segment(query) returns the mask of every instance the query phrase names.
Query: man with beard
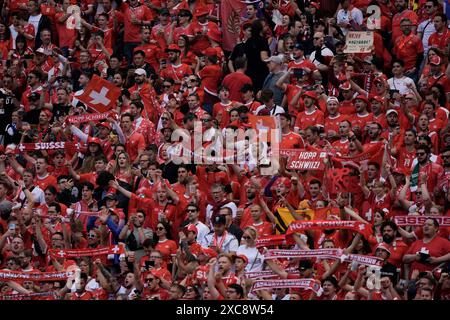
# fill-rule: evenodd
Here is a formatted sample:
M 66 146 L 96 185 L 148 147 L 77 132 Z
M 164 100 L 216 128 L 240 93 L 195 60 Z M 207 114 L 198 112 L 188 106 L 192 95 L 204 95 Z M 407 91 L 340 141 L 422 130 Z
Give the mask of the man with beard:
M 431 57 L 429 65 L 430 65 L 430 70 L 429 75 L 427 78 L 427 87 L 430 88 L 436 84 L 440 84 L 444 88 L 447 98 L 447 100 L 450 96 L 450 81 L 446 74 L 445 75 L 442 71 L 442 60 L 438 55 Z
M 426 145 L 420 143 L 416 150 L 417 160 L 417 164 L 412 167 L 411 184 L 411 188 L 419 187 L 419 177 L 424 174 L 426 178 L 426 187 L 431 196 L 432 195 L 436 186 L 437 186 L 439 177 L 443 175 L 444 171 L 442 166 L 430 160 L 430 148 Z
M 130 92 L 130 95 L 136 92 L 138 93 L 140 97 L 144 97 L 145 99 L 150 100 L 152 99 L 152 92 L 153 88 L 151 88 L 150 83 L 149 83 L 147 78 L 147 74 L 145 70 L 141 68 L 137 68 L 134 72 L 134 76 L 135 84 L 127 90 Z
M 388 252 L 389 252 L 389 256 L 387 260 L 390 264 L 394 265 L 396 268 L 400 268 L 402 264 L 402 260 L 404 255 L 407 251 L 408 247 L 401 238 L 397 237 L 398 226 L 392 221 L 384 221 L 381 226 L 381 233 L 383 238 L 383 242 L 381 243 Z
M 218 214 L 220 215 L 216 215 L 212 221 L 214 229 L 214 231 L 206 235 L 201 241 L 201 245 L 204 247 L 208 247 L 214 250 L 218 253 L 222 253 L 235 254 L 239 246 L 239 242 L 234 235 L 226 231 L 226 216 Z
M 129 113 L 125 113 L 121 115 L 121 128 L 124 136 L 126 140 L 126 145 L 125 143 L 126 151 L 130 158 L 130 162 L 134 162 L 140 155 L 144 150 L 146 145 L 144 136 L 140 133 L 134 131 L 133 125 L 134 117 Z
M 189 172 L 187 166 L 183 164 L 182 164 L 178 167 L 177 174 L 177 182 L 172 185 L 172 189 L 181 197 L 186 191 L 186 186 L 188 182 Z
M 386 139 L 389 142 L 391 142 L 391 147 L 397 147 L 395 143 L 392 143 L 395 141 L 399 139 L 398 136 L 399 135 L 401 130 L 399 120 L 399 114 L 397 110 L 393 109 L 390 109 L 386 111 L 387 130 L 383 131 L 382 137 Z
M 376 122 L 370 122 L 372 123 L 368 123 L 368 134 L 369 144 L 373 144 L 381 142 L 385 140 L 381 137 L 381 135 L 383 129 L 380 123 Z
M 74 214 L 76 219 L 81 221 L 83 224 L 83 229 L 86 230 L 87 218 L 88 216 L 77 213 L 79 211 L 85 211 L 96 212 L 98 209 L 96 200 L 93 197 L 94 185 L 89 182 L 85 182 L 80 185 L 81 193 L 81 200 L 73 205 L 71 208 L 75 210 Z
M 177 44 L 171 44 L 165 51 L 167 54 L 170 62 L 165 69 L 161 70 L 161 75 L 160 73 L 161 78 L 166 79 L 172 79 L 175 83 L 175 89 L 178 90 L 182 82 L 184 75 L 191 75 L 192 71 L 189 65 L 181 62 L 181 51 Z
M 399 37 L 393 39 L 394 44 L 393 51 L 397 58 L 403 60 L 405 64 L 405 75 L 410 78 L 417 82 L 419 74 L 419 70 L 423 59 L 424 48 L 421 39 L 416 35 L 412 33 L 412 21 L 407 18 L 402 18 L 400 25 L 402 33 Z
M 321 80 L 321 75 L 316 66 L 309 60 L 304 56 L 304 46 L 300 43 L 295 43 L 293 50 L 293 61 L 289 62 L 288 66 L 288 70 L 291 69 L 304 69 L 309 70 L 308 75 L 308 85 L 312 85 L 314 80 Z
M 324 125 L 324 116 L 323 112 L 316 107 L 318 100 L 317 95 L 315 91 L 305 91 L 302 95 L 305 107 L 305 111 L 299 113 L 296 120 L 294 127 L 294 131 L 299 133 L 300 135 L 304 136 L 304 132 L 308 126 L 312 126 L 323 127 Z
M 67 299 L 70 300 L 92 300 L 93 297 L 91 292 L 90 291 L 86 291 L 86 287 L 88 280 L 88 275 L 85 273 L 81 273 L 80 276 L 79 283 L 76 283 L 76 288 L 75 292 L 68 294 Z M 73 280 L 69 279 L 67 281 L 66 287 L 65 285 L 59 292 L 59 295 L 63 297 L 69 292 L 70 292 L 73 285 Z
M 366 127 L 369 122 L 373 121 L 373 115 L 367 111 L 367 109 L 369 102 L 366 96 L 362 95 L 358 95 L 354 100 L 354 104 L 356 112 L 355 115 L 350 116 L 348 120 L 352 123 L 352 130 L 355 134 L 362 139 L 366 136 Z
M 404 0 L 395 0 L 394 5 L 398 12 L 393 16 L 392 21 L 392 34 L 391 38 L 393 44 L 402 34 L 400 25 L 402 20 L 406 18 L 410 20 L 412 25 L 417 26 L 418 24 L 418 17 L 416 13 L 408 8 L 408 1 Z
M 339 112 L 339 101 L 337 97 L 331 96 L 327 100 L 327 115 L 324 120 L 324 128 L 327 139 L 331 142 L 333 142 L 339 138 L 339 123 L 347 118 Z
M 135 132 L 142 134 L 144 136 L 146 145 L 147 145 L 157 142 L 157 135 L 155 131 L 155 126 L 153 122 L 149 120 L 150 115 L 146 114 L 147 112 L 144 107 L 144 104 L 140 100 L 139 95 L 136 91 L 131 96 L 132 101 L 129 106 L 129 110 L 130 114 L 134 117 L 134 128 Z
M 141 44 L 134 49 L 134 54 L 139 51 L 144 52 L 144 58 L 145 62 L 149 64 L 153 69 L 153 74 L 155 70 L 159 70 L 160 65 L 159 64 L 159 59 L 161 59 L 163 55 L 163 51 L 156 44 L 152 43 L 150 38 L 151 32 L 151 28 L 146 26 L 141 27 Z M 150 71 L 149 69 L 145 71 Z

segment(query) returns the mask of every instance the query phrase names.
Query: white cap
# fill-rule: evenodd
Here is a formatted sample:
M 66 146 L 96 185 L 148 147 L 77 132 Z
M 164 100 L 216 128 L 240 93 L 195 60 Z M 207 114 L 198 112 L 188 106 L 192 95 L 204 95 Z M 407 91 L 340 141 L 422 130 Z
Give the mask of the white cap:
M 141 75 L 146 75 L 146 71 L 144 69 L 140 68 L 139 68 L 135 70 L 134 74 Z

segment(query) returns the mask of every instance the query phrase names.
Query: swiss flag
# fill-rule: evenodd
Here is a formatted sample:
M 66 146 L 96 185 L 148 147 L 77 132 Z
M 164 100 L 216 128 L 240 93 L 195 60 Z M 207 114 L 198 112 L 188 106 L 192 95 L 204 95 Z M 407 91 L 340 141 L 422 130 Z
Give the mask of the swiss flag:
M 121 93 L 121 89 L 117 87 L 113 84 L 102 78 L 96 75 L 94 75 L 82 94 L 76 98 L 84 103 L 89 107 L 94 110 L 100 113 L 106 112 L 114 107 Z
M 277 128 L 277 122 L 275 118 L 276 117 L 268 116 L 259 116 L 251 114 L 248 114 L 249 119 L 249 123 L 254 130 L 260 134 L 261 131 L 267 131 L 267 142 L 271 142 L 271 131 Z

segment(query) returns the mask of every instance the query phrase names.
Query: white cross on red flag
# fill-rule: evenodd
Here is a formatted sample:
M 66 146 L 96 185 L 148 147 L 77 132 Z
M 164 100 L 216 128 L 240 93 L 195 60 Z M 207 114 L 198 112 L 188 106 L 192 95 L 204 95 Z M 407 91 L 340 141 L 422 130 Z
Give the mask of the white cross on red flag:
M 102 78 L 96 75 L 94 75 L 86 87 L 81 95 L 76 98 L 85 104 L 92 109 L 100 113 L 106 112 L 114 107 L 121 93 L 121 90 L 113 84 Z

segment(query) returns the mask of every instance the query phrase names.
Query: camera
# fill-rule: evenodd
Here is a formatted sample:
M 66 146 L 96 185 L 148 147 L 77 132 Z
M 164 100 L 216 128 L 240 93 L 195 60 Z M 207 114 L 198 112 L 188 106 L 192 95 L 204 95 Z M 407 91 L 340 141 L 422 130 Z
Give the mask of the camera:
M 295 69 L 294 70 L 294 75 L 296 78 L 300 78 L 304 76 L 305 74 L 305 70 L 303 69 L 297 68 Z

